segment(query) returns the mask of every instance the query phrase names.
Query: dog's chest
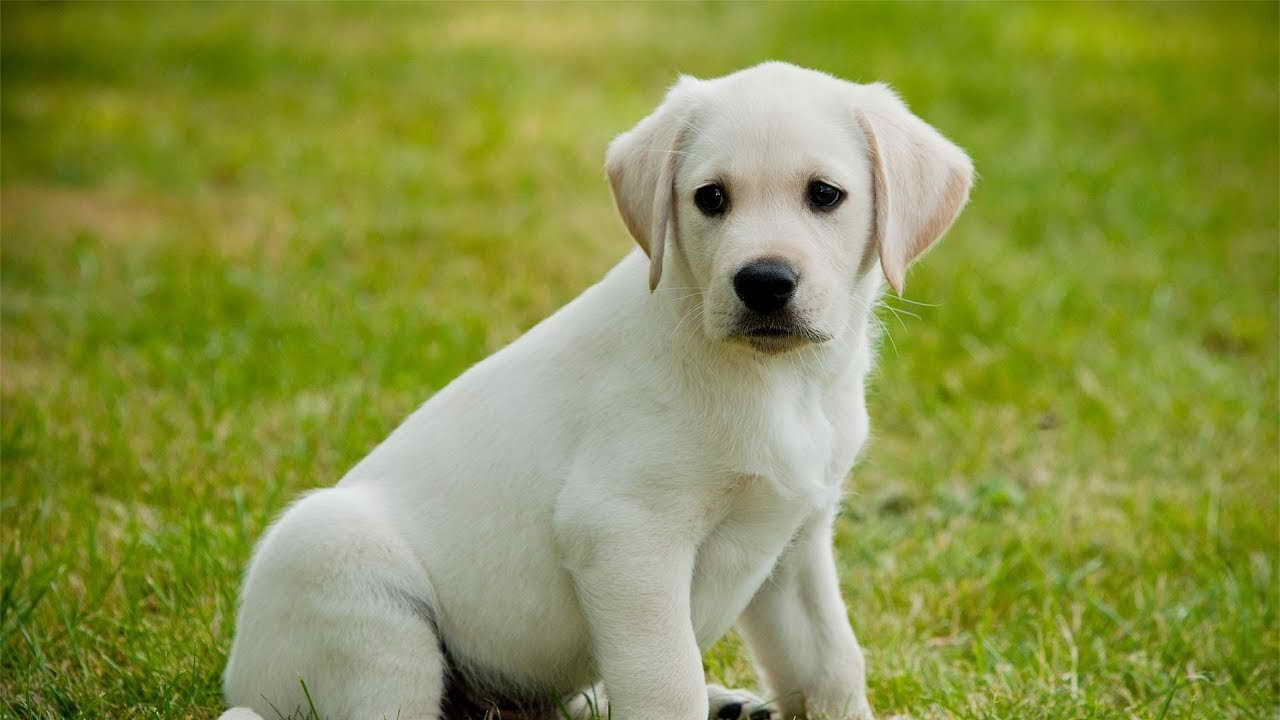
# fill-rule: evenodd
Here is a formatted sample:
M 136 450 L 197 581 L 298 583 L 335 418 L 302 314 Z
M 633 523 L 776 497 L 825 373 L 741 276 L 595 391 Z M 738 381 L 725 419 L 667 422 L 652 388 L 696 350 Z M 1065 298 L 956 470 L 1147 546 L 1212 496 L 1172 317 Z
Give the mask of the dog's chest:
M 758 588 L 766 579 L 800 525 L 814 510 L 808 501 L 791 496 L 783 496 L 770 480 L 757 476 L 737 477 L 735 492 L 724 509 L 724 517 L 709 533 L 698 549 L 691 600 L 694 627 L 700 646 L 707 647 L 717 639 L 734 623 Z
M 714 474 L 727 474 L 732 480 L 726 485 L 722 482 L 711 485 L 729 488 L 720 506 L 727 509 L 730 504 L 754 517 L 757 508 L 783 513 L 790 507 L 813 510 L 835 502 L 839 484 L 866 436 L 866 416 L 860 393 L 825 393 L 819 388 L 781 384 L 761 396 L 752 412 L 734 411 L 732 404 L 714 420 L 715 433 L 709 433 L 708 456 L 714 459 L 705 469 Z M 759 482 L 743 483 L 743 478 L 756 478 Z
M 860 392 L 845 398 L 810 398 L 810 402 L 778 403 L 768 418 L 739 437 L 738 453 L 720 497 L 708 504 L 716 518 L 698 550 L 692 594 L 693 623 L 699 644 L 705 647 L 720 637 L 736 620 L 761 584 L 765 581 L 803 522 L 838 502 L 843 479 L 867 437 L 867 420 Z

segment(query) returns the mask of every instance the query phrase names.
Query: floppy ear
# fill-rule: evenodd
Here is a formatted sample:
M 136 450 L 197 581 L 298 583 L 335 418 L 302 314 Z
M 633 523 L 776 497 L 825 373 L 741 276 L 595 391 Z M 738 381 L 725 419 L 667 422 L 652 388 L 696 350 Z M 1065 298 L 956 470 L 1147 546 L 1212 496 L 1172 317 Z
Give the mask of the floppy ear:
M 866 140 L 871 161 L 874 198 L 874 238 L 885 277 L 896 293 L 902 295 L 907 267 L 945 233 L 967 201 L 973 178 L 973 165 L 966 153 L 911 112 L 887 85 L 876 83 L 862 87 L 863 101 L 858 104 L 857 119 Z
M 606 154 L 606 166 L 617 208 L 631 234 L 650 259 L 650 291 L 656 289 L 661 276 L 664 252 L 668 236 L 674 229 L 674 180 L 679 161 L 679 149 L 692 104 L 692 88 L 700 81 L 683 75 L 669 91 L 663 103 L 651 114 L 630 130 L 620 135 L 611 142 Z

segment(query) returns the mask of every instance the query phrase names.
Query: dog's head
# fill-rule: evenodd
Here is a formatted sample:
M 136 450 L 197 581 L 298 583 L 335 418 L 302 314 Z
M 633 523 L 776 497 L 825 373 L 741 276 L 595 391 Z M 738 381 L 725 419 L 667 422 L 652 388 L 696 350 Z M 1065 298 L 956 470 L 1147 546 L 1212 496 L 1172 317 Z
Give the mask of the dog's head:
M 714 340 L 741 341 L 761 352 L 774 353 L 836 337 L 852 324 L 853 314 L 869 310 L 853 301 L 860 280 L 878 265 L 891 286 L 901 294 L 906 268 L 947 230 L 967 200 L 974 169 L 965 153 L 912 113 L 890 89 L 882 84 L 857 85 L 821 73 L 774 61 L 710 81 L 683 76 L 651 115 L 612 142 L 605 161 L 618 209 L 632 235 L 650 258 L 650 288 L 656 290 L 675 264 L 690 287 L 671 288 L 677 296 L 695 295 L 703 305 L 703 331 Z

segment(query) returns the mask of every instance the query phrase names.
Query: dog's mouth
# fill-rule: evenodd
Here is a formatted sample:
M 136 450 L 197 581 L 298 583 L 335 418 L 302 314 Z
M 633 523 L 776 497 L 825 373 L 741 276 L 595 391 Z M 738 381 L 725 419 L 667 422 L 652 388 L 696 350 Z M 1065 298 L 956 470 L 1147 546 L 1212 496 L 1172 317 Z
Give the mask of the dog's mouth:
M 796 334 L 794 330 L 784 327 L 764 326 L 750 329 L 746 333 L 747 336 L 753 338 L 774 338 L 783 337 Z
M 756 350 L 768 354 L 777 354 L 805 345 L 827 342 L 832 336 L 816 330 L 805 324 L 794 322 L 748 322 L 741 322 L 730 335 L 730 339 L 746 343 Z

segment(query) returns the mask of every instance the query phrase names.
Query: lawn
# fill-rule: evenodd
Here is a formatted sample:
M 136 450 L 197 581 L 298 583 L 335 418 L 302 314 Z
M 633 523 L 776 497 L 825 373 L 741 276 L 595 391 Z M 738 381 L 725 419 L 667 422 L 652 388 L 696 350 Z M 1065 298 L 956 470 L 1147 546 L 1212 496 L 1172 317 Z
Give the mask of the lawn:
M 678 72 L 711 77 L 771 57 L 896 86 L 918 112 L 971 152 L 981 176 L 971 205 L 942 244 L 911 275 L 907 298 L 881 313 L 888 331 L 872 393 L 873 443 L 853 475 L 838 537 L 843 589 L 870 663 L 870 692 L 877 709 L 927 718 L 1275 718 L 1280 707 L 1280 332 L 1278 12 L 1276 3 L 1241 4 L 129 5 L 6 2 L 1 6 L 0 489 L 0 718 L 212 718 L 220 711 L 219 678 L 232 631 L 238 577 L 262 528 L 300 490 L 331 484 L 432 392 L 588 286 L 631 247 L 600 171 L 606 142 L 646 114 Z M 746 654 L 732 636 L 707 654 L 708 675 L 733 684 L 754 682 Z

